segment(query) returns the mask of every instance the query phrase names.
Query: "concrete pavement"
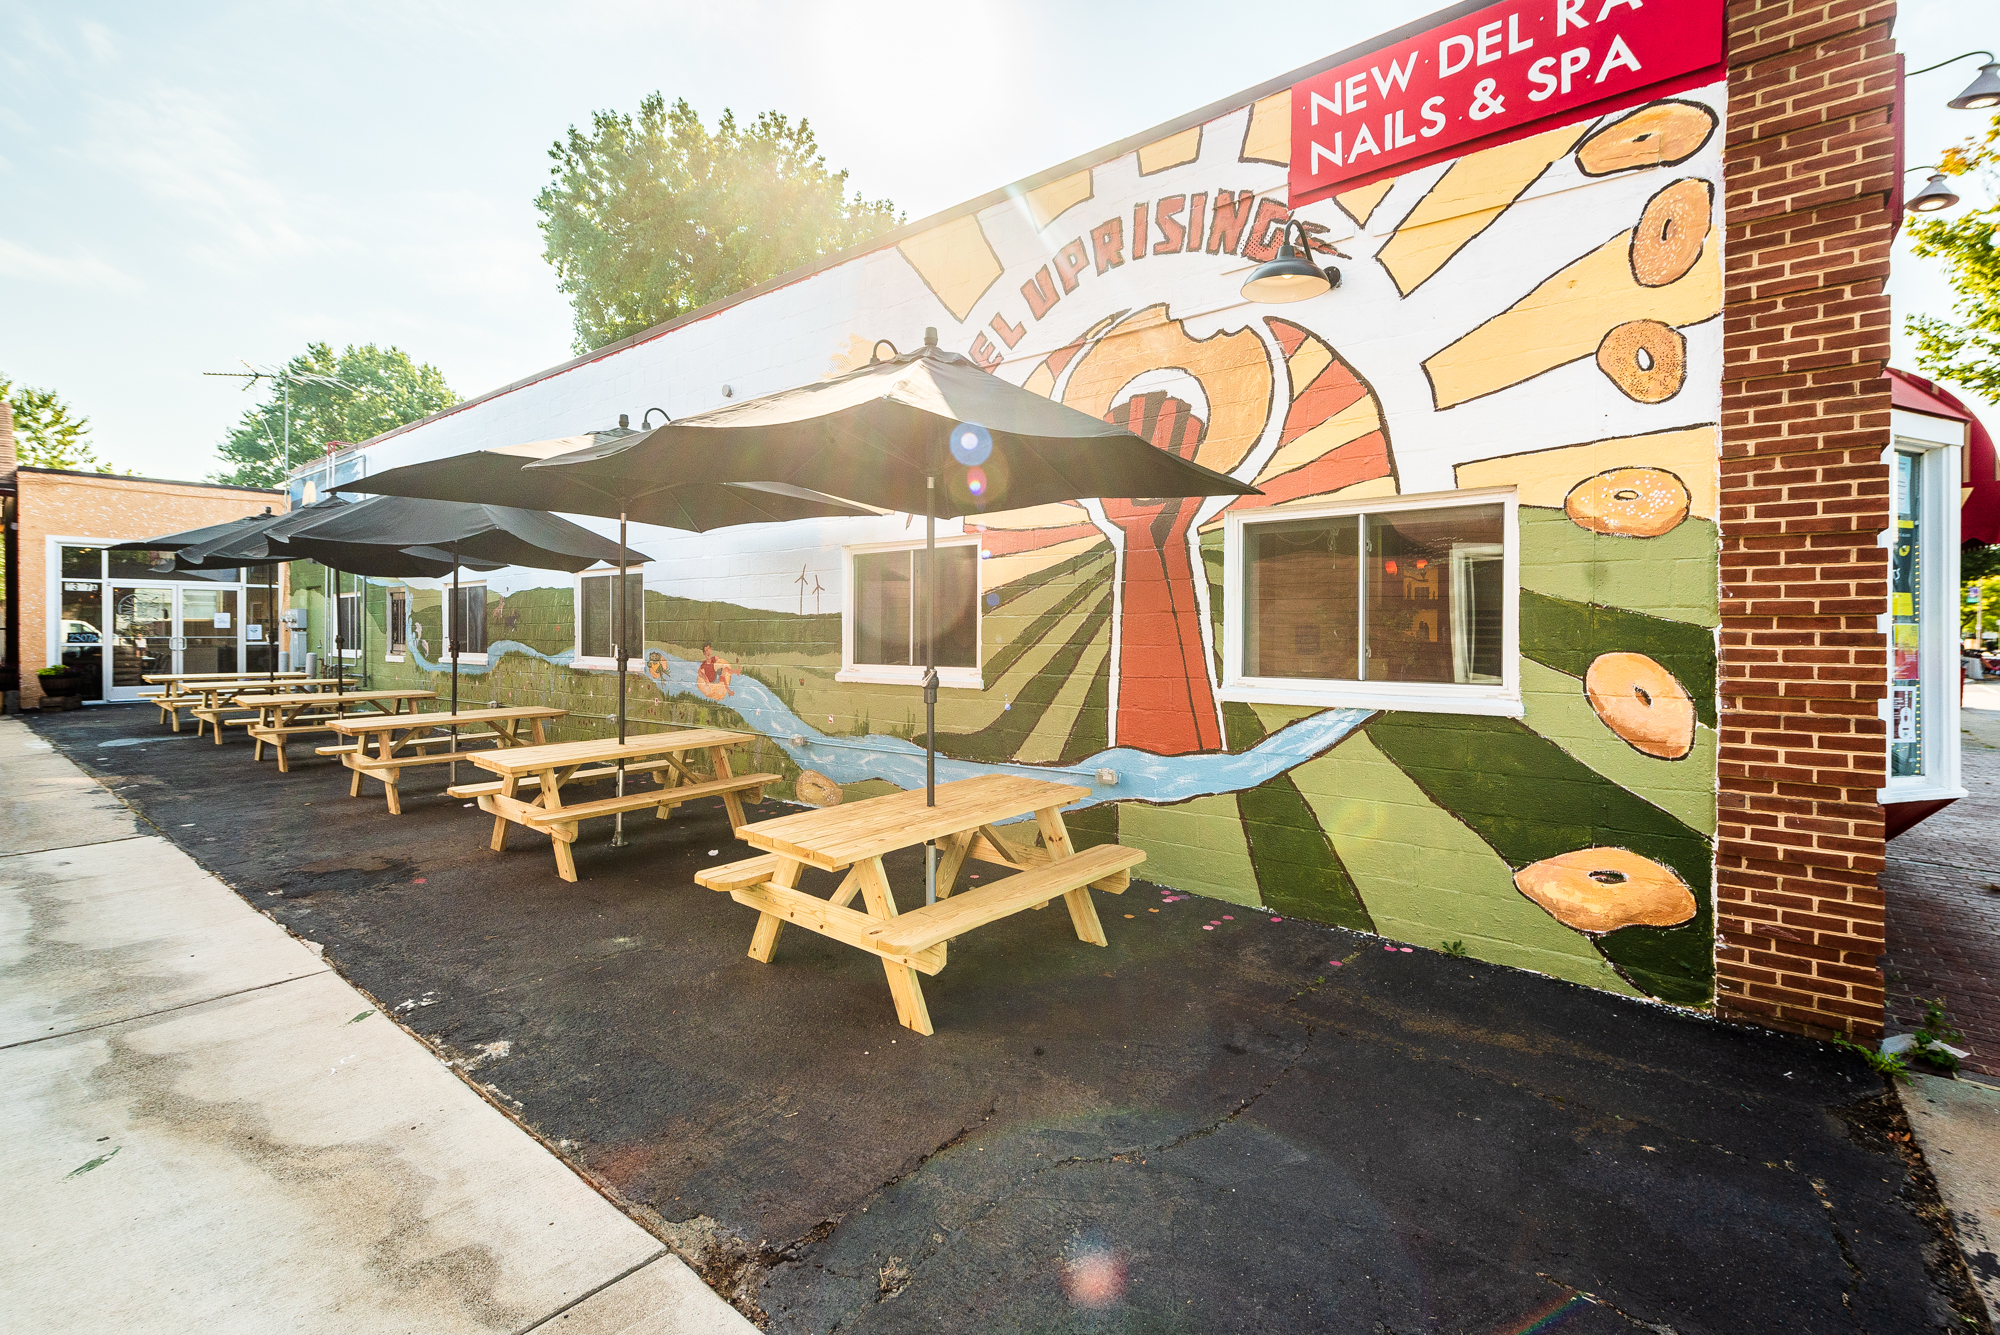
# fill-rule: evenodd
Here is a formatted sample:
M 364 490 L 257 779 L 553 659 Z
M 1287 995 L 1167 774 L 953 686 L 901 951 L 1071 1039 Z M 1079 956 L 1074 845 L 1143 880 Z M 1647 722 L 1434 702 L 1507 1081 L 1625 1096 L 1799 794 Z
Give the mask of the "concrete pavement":
M 628 826 L 629 846 L 610 848 L 608 822 L 588 830 L 577 884 L 557 880 L 545 840 L 489 850 L 490 821 L 425 781 L 406 791 L 402 817 L 349 795 L 345 769 L 309 755 L 282 776 L 233 735 L 223 747 L 174 742 L 138 709 L 107 706 L 32 724 L 256 907 L 325 947 L 325 956 L 627 1207 L 770 1332 L 1383 1331 L 1468 1335 L 1560 1327 L 1565 1335 L 1979 1331 L 1978 1303 L 1895 1094 L 1851 1052 L 1655 1008 L 1520 972 L 1136 885 L 1104 907 L 1111 945 L 1081 948 L 1063 920 L 1027 913 L 962 939 L 929 989 L 938 1035 L 923 1040 L 896 1026 L 876 962 L 809 932 L 787 937 L 772 965 L 745 956 L 751 917 L 726 897 L 694 889 L 694 872 L 737 852 L 719 803 Z M 905 891 L 922 877 L 914 854 L 889 868 Z M 825 894 L 837 878 L 815 872 L 803 888 Z
M 2000 684 L 1968 683 L 1962 717 L 1962 774 L 1967 796 L 1890 841 L 1881 881 L 1888 909 L 1886 967 L 1890 1034 L 1912 1032 L 1921 1024 L 1927 999 L 1942 999 L 1973 1054 L 1964 1064 L 1968 1074 L 2000 1083 Z
M 255 909 L 16 719 L 0 719 L 0 1090 L 0 1174 L 9 1202 L 0 1216 L 0 1328 L 25 1331 L 376 1332 L 741 1332 L 753 1329 L 664 1247 L 487 1102 L 322 961 L 319 951 Z
M 2000 1089 L 1973 1081 L 1915 1074 L 1901 1094 L 1912 1129 L 1936 1180 L 1943 1201 L 1950 1214 L 1973 1282 L 1984 1301 L 1989 1321 L 2000 1311 Z

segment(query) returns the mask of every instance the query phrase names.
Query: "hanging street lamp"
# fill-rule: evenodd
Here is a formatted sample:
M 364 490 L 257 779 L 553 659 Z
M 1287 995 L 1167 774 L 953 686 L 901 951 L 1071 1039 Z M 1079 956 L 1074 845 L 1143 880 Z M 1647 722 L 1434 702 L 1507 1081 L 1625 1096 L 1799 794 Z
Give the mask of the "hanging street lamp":
M 1312 261 L 1309 237 L 1303 223 L 1294 218 L 1286 222 L 1281 244 L 1275 257 L 1254 270 L 1241 289 L 1243 297 L 1249 301 L 1272 304 L 1298 302 L 1320 296 L 1341 285 L 1340 269 L 1330 265 L 1322 269 Z M 1298 239 L 1296 248 L 1291 239 L 1295 231 Z

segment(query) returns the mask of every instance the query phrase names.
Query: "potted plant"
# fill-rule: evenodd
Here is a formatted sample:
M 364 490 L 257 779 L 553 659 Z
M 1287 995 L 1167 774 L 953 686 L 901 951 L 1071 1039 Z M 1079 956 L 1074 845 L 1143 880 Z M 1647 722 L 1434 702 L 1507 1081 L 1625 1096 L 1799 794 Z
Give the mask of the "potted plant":
M 82 688 L 82 675 L 67 663 L 40 669 L 36 675 L 43 697 L 42 708 L 47 709 L 70 709 L 79 705 Z

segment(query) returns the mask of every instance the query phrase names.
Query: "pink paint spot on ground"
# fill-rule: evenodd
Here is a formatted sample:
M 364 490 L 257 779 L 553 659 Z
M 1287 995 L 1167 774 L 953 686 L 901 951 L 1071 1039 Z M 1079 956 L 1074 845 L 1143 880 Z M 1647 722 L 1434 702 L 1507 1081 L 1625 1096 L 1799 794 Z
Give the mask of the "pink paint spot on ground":
M 1207 925 L 1203 925 L 1203 930 L 1208 931 L 1214 931 L 1214 924 L 1209 924 Z
M 1328 963 L 1333 967 L 1342 967 L 1344 962 L 1339 960 L 1332 960 Z
M 415 878 L 414 884 L 426 884 L 426 878 L 420 878 Z
M 1223 920 L 1233 920 L 1233 915 L 1223 915 Z
M 1401 953 L 1412 953 L 1413 949 L 1414 948 L 1406 947 L 1399 948 Z
M 1269 920 L 1275 923 L 1283 920 L 1279 917 L 1274 916 Z

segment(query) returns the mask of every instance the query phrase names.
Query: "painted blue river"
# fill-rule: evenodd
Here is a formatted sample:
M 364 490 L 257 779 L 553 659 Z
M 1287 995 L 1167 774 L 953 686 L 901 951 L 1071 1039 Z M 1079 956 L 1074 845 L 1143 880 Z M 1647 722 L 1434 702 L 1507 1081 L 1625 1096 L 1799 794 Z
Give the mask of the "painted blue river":
M 1069 766 L 971 762 L 938 756 L 936 766 L 939 783 L 995 773 L 1014 773 L 1091 786 L 1091 796 L 1071 806 L 1071 810 L 1120 799 L 1164 804 L 1251 788 L 1312 758 L 1344 738 L 1374 711 L 1331 708 L 1280 729 L 1250 750 L 1237 754 L 1156 755 L 1126 747 L 1108 748 Z M 735 675 L 726 702 L 751 727 L 768 735 L 799 767 L 812 769 L 841 784 L 880 778 L 907 790 L 924 784 L 924 749 L 905 739 L 873 734 L 862 737 L 829 737 L 800 718 L 761 682 L 747 675 Z M 632 674 L 632 687 L 649 682 L 665 697 L 712 703 L 696 689 L 696 662 L 659 653 L 668 670 L 659 680 L 641 673 Z M 480 676 L 507 653 L 518 653 L 558 666 L 568 666 L 574 655 L 567 651 L 551 657 L 513 640 L 489 645 L 489 665 L 462 664 L 461 677 Z M 423 670 L 449 672 L 451 664 L 427 661 L 412 644 L 409 655 Z M 1101 768 L 1117 772 L 1116 784 L 1097 784 L 1094 772 Z

